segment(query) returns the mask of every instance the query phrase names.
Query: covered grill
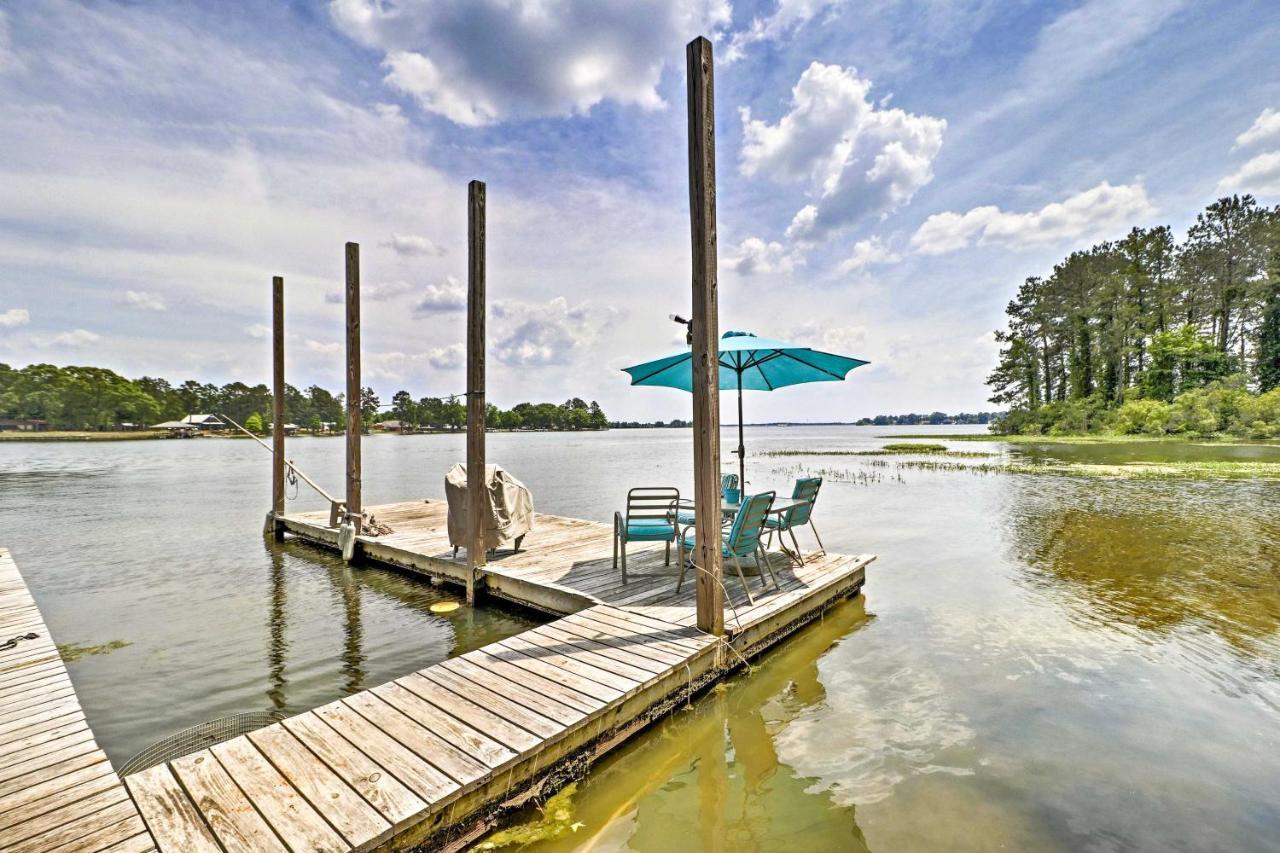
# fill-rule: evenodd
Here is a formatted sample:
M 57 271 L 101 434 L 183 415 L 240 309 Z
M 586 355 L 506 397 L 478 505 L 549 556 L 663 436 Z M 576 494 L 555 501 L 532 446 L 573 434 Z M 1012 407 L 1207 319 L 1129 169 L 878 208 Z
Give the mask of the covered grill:
M 523 538 L 534 526 L 534 512 L 532 496 L 528 488 L 499 465 L 485 465 L 485 481 L 487 485 L 487 513 L 482 526 L 482 541 L 485 552 L 514 543 L 515 550 L 519 550 Z M 445 491 L 448 503 L 448 535 L 456 556 L 458 548 L 466 546 L 468 523 L 467 474 L 465 465 L 458 463 L 447 472 L 445 479 Z

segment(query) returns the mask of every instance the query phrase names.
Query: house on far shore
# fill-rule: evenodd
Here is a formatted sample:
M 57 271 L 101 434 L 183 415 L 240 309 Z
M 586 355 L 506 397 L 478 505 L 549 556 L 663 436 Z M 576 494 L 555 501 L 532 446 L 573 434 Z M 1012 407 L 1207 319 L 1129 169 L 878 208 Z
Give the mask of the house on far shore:
M 300 428 L 299 425 L 291 423 L 286 423 L 283 428 L 286 436 L 295 436 Z M 274 431 L 274 422 L 268 422 L 265 427 L 265 432 L 270 433 Z
M 170 437 L 189 438 L 199 434 L 199 428 L 184 421 L 168 421 L 153 425 L 149 429 L 166 431 Z
M 390 420 L 378 422 L 373 424 L 373 429 L 386 432 L 403 432 L 405 426 L 400 420 Z
M 228 425 L 216 416 L 211 414 L 190 414 L 181 421 L 198 429 L 217 430 L 225 429 Z
M 5 418 L 0 418 L 0 432 L 16 431 L 23 432 L 44 432 L 49 430 L 49 423 L 45 420 L 39 419 L 19 418 L 15 419 Z

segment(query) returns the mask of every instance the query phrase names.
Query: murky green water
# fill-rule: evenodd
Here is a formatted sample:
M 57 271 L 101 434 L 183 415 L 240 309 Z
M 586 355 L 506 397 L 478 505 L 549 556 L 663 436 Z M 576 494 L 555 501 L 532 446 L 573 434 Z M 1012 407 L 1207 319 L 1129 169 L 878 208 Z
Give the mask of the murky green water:
M 546 827 L 551 836 L 523 850 L 989 850 L 1268 849 L 1280 832 L 1280 492 L 1275 482 L 1199 479 L 1157 481 L 899 468 L 891 457 L 756 457 L 748 459 L 753 486 L 782 488 L 801 469 L 844 473 L 824 486 L 815 518 L 830 550 L 876 552 L 863 599 L 847 603 L 758 662 L 757 669 L 678 712 L 601 762 Z M 298 545 L 267 550 L 257 535 L 267 502 L 267 453 L 242 442 L 194 441 L 110 446 L 0 445 L 0 540 L 13 549 L 60 641 L 91 645 L 122 638 L 133 645 L 70 666 L 95 730 L 118 760 L 172 729 L 238 710 L 309 707 L 359 686 L 374 684 L 522 627 L 514 616 L 483 610 L 436 618 L 425 607 L 444 593 L 390 573 L 348 570 Z M 629 483 L 688 483 L 689 437 L 680 431 L 615 432 L 597 435 L 494 435 L 490 453 L 531 486 L 541 510 L 606 521 Z M 459 436 L 377 437 L 366 442 L 366 502 L 377 503 L 439 493 L 443 471 L 464 452 Z M 1031 460 L 1118 462 L 1237 457 L 1176 445 L 1042 447 L 956 444 Z M 763 428 L 749 431 L 750 449 L 874 449 L 885 428 Z M 292 451 L 305 469 L 336 487 L 342 466 L 340 440 L 304 439 Z M 1249 461 L 1280 462 L 1277 448 L 1245 448 Z

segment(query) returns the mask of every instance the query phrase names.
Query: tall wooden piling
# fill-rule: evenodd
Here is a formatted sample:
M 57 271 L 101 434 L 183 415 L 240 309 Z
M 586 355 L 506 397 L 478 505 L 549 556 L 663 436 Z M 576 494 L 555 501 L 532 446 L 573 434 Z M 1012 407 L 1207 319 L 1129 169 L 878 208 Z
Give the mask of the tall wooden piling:
M 687 79 L 689 170 L 692 259 L 692 350 L 693 384 L 694 491 L 696 541 L 692 557 L 697 570 L 696 603 L 697 628 L 716 635 L 724 634 L 724 595 L 721 551 L 720 426 L 719 413 L 717 263 L 713 65 L 712 44 L 701 36 L 687 45 Z
M 467 314 L 467 439 L 466 451 L 468 512 L 467 548 L 469 568 L 466 581 L 466 595 L 469 605 L 475 602 L 475 582 L 478 570 L 486 563 L 483 543 L 483 520 L 487 510 L 485 472 L 485 421 L 486 409 L 485 386 L 485 222 L 486 184 L 473 179 L 468 185 L 468 291 Z
M 354 534 L 359 534 L 361 525 L 361 438 L 363 423 L 361 401 L 360 293 L 359 245 L 349 241 L 346 245 L 346 393 L 347 414 L 346 435 L 346 522 L 352 526 Z
M 285 513 L 285 435 L 284 422 L 285 418 L 284 319 L 284 281 L 282 276 L 274 276 L 272 284 L 273 338 L 273 408 L 272 453 L 272 497 L 273 533 L 277 540 L 283 539 L 283 529 L 277 520 Z

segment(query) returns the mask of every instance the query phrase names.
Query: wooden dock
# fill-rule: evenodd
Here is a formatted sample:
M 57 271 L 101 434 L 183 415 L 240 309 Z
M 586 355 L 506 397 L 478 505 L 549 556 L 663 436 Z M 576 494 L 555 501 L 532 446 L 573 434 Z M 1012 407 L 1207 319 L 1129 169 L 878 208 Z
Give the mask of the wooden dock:
M 498 552 L 475 581 L 477 590 L 561 617 L 537 628 L 120 780 L 93 739 L 56 650 L 12 561 L 0 550 L 0 640 L 30 631 L 38 634 L 0 656 L 0 850 L 159 850 L 163 851 L 459 849 L 476 840 L 512 811 L 582 775 L 594 760 L 762 650 L 860 589 L 871 556 L 808 555 L 802 568 L 773 553 L 782 589 L 762 588 L 759 576 L 749 576 L 755 601 L 749 603 L 736 575 L 727 581 L 726 638 L 717 638 L 695 629 L 694 583 L 675 592 L 675 566 L 664 565 L 663 548 L 649 544 L 629 548 L 629 583 L 612 566 L 611 529 L 605 524 L 540 514 L 520 553 Z M 359 557 L 462 585 L 468 563 L 454 557 L 447 538 L 445 501 L 427 500 L 367 508 L 393 533 L 358 538 Z M 337 532 L 326 513 L 298 513 L 282 517 L 284 527 L 298 537 L 337 550 Z
M 628 582 L 624 585 L 612 559 L 612 528 L 608 524 L 538 513 L 535 527 L 519 553 L 501 550 L 486 563 L 476 584 L 488 594 L 554 615 L 565 615 L 603 603 L 685 628 L 696 624 L 695 593 L 692 576 L 687 576 L 681 592 L 676 591 L 677 566 L 664 564 L 664 547 L 657 543 L 632 543 L 628 548 Z M 805 554 L 805 566 L 794 566 L 781 552 L 770 555 L 782 591 L 760 587 L 760 578 L 749 575 L 754 603 L 749 602 L 737 576 L 725 566 L 725 627 L 733 647 L 747 655 L 782 627 L 794 628 L 805 613 L 861 588 L 872 555 Z M 463 583 L 468 569 L 464 551 L 455 557 L 447 535 L 447 503 L 441 498 L 365 508 L 379 521 L 393 528 L 390 534 L 357 538 L 363 557 L 434 578 Z M 287 514 L 281 519 L 286 530 L 303 539 L 337 549 L 338 530 L 330 525 L 327 511 Z M 754 570 L 748 559 L 745 569 Z
M 136 808 L 107 758 L 95 742 L 58 651 L 28 589 L 8 551 L 0 547 L 0 643 L 19 636 L 13 647 L 0 650 L 0 851 L 144 851 L 157 849 Z

